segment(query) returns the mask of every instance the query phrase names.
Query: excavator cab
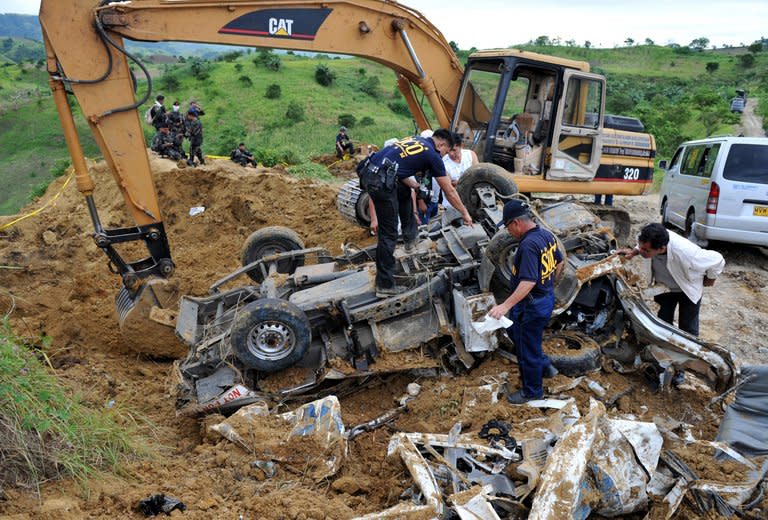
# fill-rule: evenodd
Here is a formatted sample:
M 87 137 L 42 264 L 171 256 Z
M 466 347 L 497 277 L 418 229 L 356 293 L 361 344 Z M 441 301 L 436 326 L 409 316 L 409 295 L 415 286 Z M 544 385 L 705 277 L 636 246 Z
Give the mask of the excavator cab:
M 605 80 L 601 76 L 587 73 L 588 64 L 553 58 L 542 61 L 534 58 L 532 54 L 511 50 L 507 51 L 485 51 L 471 55 L 464 76 L 452 128 L 463 136 L 465 146 L 474 150 L 481 162 L 495 163 L 515 175 L 538 176 L 542 179 L 593 180 L 600 165 L 602 142 L 601 135 L 605 93 Z

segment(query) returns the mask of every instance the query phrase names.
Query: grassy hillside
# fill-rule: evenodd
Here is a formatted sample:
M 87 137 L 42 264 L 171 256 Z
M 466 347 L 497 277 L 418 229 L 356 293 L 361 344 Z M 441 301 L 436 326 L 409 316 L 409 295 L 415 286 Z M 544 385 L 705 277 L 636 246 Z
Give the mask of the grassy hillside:
M 394 73 L 380 65 L 360 59 L 311 58 L 293 54 L 265 54 L 261 52 L 241 52 L 236 49 L 219 56 L 218 62 L 189 57 L 178 63 L 150 64 L 155 84 L 152 94 L 165 93 L 167 107 L 177 98 L 185 109 L 194 98 L 207 110 L 202 119 L 205 133 L 204 153 L 224 156 L 242 140 L 261 157 L 272 162 L 300 163 L 317 154 L 331 153 L 341 115 L 356 120 L 356 124 L 345 123 L 354 141 L 376 143 L 413 132 L 414 127 L 400 94 L 396 91 Z M 654 46 L 639 46 L 615 49 L 592 49 L 552 45 L 523 47 L 527 50 L 587 61 L 608 79 L 607 112 L 639 117 L 656 137 L 660 157 L 667 157 L 681 140 L 731 132 L 739 118 L 728 113 L 728 103 L 736 88 L 745 88 L 758 99 L 768 93 L 768 51 L 749 54 L 752 64 L 740 56 Z M 28 60 L 20 64 L 0 62 L 0 150 L 4 158 L 0 171 L 0 181 L 5 188 L 0 194 L 0 214 L 11 214 L 41 191 L 68 156 L 47 85 L 47 76 L 38 61 Z M 81 116 L 78 121 L 87 155 L 99 155 Z M 330 86 L 320 86 L 314 76 L 320 65 L 327 67 L 336 77 Z M 266 98 L 267 89 L 280 87 L 280 97 Z M 768 105 L 762 102 L 758 109 L 765 117 Z M 139 72 L 139 92 L 147 88 Z M 146 126 L 145 135 L 150 140 L 154 130 Z

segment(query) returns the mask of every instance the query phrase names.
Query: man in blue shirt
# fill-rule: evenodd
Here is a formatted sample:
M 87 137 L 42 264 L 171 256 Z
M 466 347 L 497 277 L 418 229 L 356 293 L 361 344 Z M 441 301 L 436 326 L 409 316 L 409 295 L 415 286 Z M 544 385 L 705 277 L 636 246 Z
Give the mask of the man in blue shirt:
M 532 219 L 527 204 L 519 200 L 509 200 L 504 207 L 502 224 L 510 234 L 520 241 L 513 260 L 512 272 L 511 295 L 502 303 L 493 307 L 488 314 L 497 319 L 507 314 L 514 324 L 506 330 L 515 345 L 522 385 L 520 390 L 507 396 L 511 404 L 520 404 L 543 397 L 542 377 L 554 375 L 556 371 L 542 349 L 543 332 L 548 323 L 554 308 L 554 282 L 562 270 L 563 257 L 553 233 L 538 226 Z
M 418 232 L 411 195 L 413 189 L 417 190 L 418 196 L 429 197 L 420 187 L 417 175 L 430 172 L 442 189 L 445 196 L 462 215 L 465 224 L 472 225 L 472 219 L 446 173 L 442 158 L 453 146 L 453 137 L 447 129 L 437 129 L 431 138 L 408 137 L 395 142 L 366 158 L 358 167 L 362 189 L 368 192 L 373 202 L 378 223 L 378 241 L 376 253 L 376 295 L 382 299 L 402 292 L 395 285 L 395 261 L 394 254 L 397 238 L 398 216 L 407 250 L 416 242 Z

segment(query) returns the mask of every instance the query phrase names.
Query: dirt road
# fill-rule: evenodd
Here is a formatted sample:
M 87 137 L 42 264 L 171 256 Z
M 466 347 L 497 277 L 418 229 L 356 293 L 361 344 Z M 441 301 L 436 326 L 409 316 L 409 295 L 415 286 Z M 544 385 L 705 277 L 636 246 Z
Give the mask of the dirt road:
M 737 128 L 736 135 L 742 134 L 746 137 L 765 137 L 766 135 L 763 125 L 762 118 L 755 114 L 755 109 L 757 102 L 755 98 L 748 98 L 745 107 L 741 120 L 741 125 Z

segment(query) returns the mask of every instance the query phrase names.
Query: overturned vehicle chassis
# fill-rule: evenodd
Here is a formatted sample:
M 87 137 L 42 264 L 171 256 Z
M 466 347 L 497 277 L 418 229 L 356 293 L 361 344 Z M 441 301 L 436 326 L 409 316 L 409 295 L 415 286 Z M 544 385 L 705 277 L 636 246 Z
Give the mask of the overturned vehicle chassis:
M 242 267 L 214 283 L 207 297 L 182 297 L 175 332 L 189 347 L 188 356 L 177 364 L 178 412 L 230 411 L 253 402 L 281 403 L 296 396 L 315 395 L 332 381 L 414 369 L 467 370 L 491 351 L 510 356 L 513 349 L 502 334 L 477 334 L 470 322 L 481 320 L 497 300 L 507 297 L 516 240 L 504 230 L 496 232 L 501 215 L 500 204 L 517 190 L 485 171 L 482 176 L 464 175 L 460 192 L 476 224 L 463 227 L 449 210 L 437 224 L 421 228 L 419 244 L 408 252 L 401 244 L 395 250 L 398 284 L 406 288 L 403 293 L 384 299 L 375 297 L 375 247 L 345 251 L 341 256 L 333 256 L 321 248 L 306 248 L 297 233 L 282 227 L 263 228 L 252 234 L 243 246 Z M 594 349 L 586 356 L 599 366 L 599 344 L 627 347 L 654 367 L 660 385 L 667 385 L 676 371 L 690 370 L 719 390 L 731 384 L 736 371 L 729 353 L 719 345 L 703 342 L 659 320 L 621 275 L 621 263 L 612 252 L 616 246 L 614 237 L 595 214 L 571 199 L 533 203 L 535 220 L 555 233 L 566 256 L 566 270 L 556 284 L 556 308 L 550 327 L 552 335 L 561 335 L 569 349 Z M 552 362 L 569 374 L 572 354 Z M 248 277 L 249 283 L 237 286 L 235 280 Z

